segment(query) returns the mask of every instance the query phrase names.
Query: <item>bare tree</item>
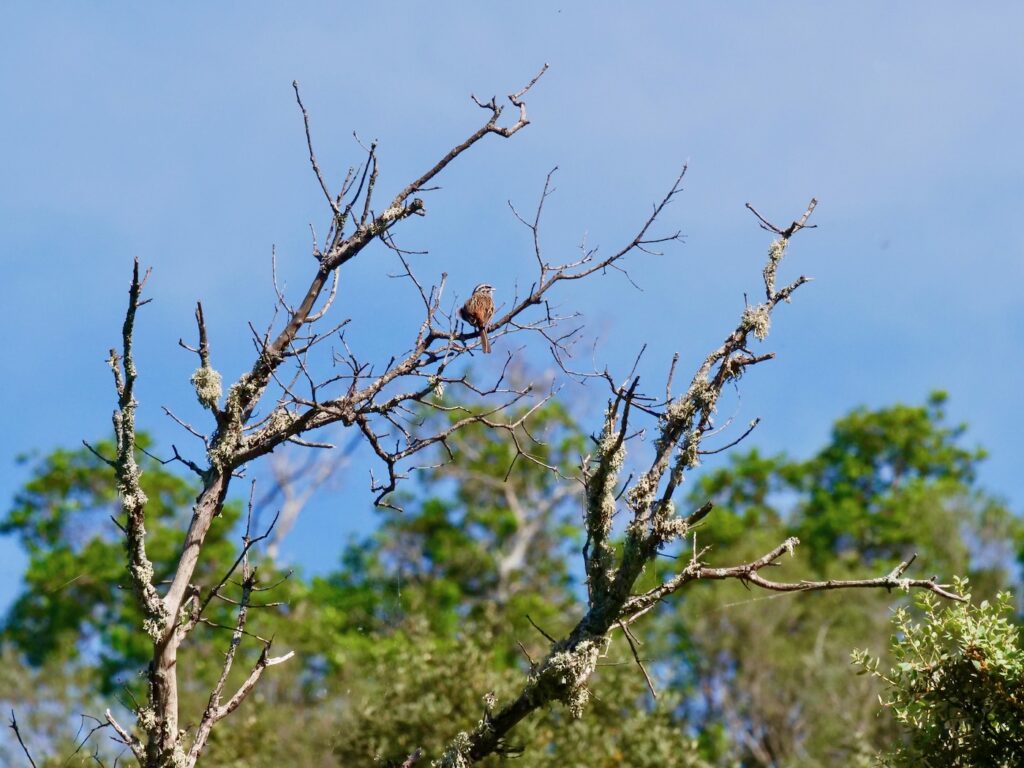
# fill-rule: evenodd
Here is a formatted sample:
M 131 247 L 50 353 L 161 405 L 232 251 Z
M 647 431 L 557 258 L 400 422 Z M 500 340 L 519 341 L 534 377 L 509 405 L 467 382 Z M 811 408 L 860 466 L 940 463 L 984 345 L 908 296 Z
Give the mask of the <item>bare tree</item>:
M 783 229 L 772 224 L 748 204 L 763 228 L 774 235 L 763 272 L 765 301 L 745 307 L 738 322 L 720 346 L 704 357 L 683 393 L 674 396 L 672 388 L 678 357 L 672 357 L 663 398 L 641 394 L 635 370 L 620 384 L 609 372 L 576 374 L 563 367 L 567 374 L 603 379 L 612 392 L 593 454 L 582 459 L 580 481 L 584 487 L 586 540 L 582 553 L 587 579 L 588 597 L 584 615 L 568 635 L 560 640 L 544 635 L 551 645 L 546 657 L 535 663 L 518 696 L 499 709 L 490 705 L 476 729 L 459 733 L 447 746 L 439 765 L 456 767 L 469 765 L 486 756 L 506 750 L 506 736 L 516 724 L 538 708 L 558 700 L 575 716 L 580 716 L 590 696 L 587 683 L 617 630 L 621 632 L 653 693 L 653 684 L 639 657 L 630 625 L 677 591 L 696 581 L 733 579 L 771 591 L 790 592 L 872 588 L 929 590 L 951 600 L 962 599 L 934 579 L 911 579 L 903 577 L 913 558 L 880 577 L 866 579 L 788 582 L 771 580 L 762 575 L 798 546 L 800 540 L 792 536 L 753 561 L 722 567 L 706 563 L 707 547 L 698 550 L 696 526 L 713 511 L 711 501 L 685 514 L 676 510 L 674 497 L 687 472 L 699 464 L 701 454 L 719 452 L 702 449 L 702 440 L 712 431 L 716 408 L 724 386 L 739 379 L 749 367 L 773 358 L 774 354 L 755 354 L 747 346 L 751 335 L 762 342 L 768 335 L 772 311 L 809 280 L 802 276 L 779 289 L 776 276 L 792 236 L 806 227 L 817 203 L 813 198 L 802 216 Z M 633 590 L 640 575 L 668 545 L 692 538 L 692 553 L 678 573 L 654 587 L 638 593 Z M 633 422 L 653 419 L 656 437 L 651 454 L 624 483 L 618 479 L 625 463 L 627 445 L 644 431 Z M 678 180 L 643 227 L 645 232 L 678 190 Z M 622 543 L 613 538 L 613 526 L 620 515 L 625 518 Z M 547 186 L 532 223 L 525 222 L 536 234 Z M 753 426 L 737 438 L 732 446 L 748 435 Z M 543 264 L 537 239 L 537 259 Z
M 457 313 L 444 303 L 446 274 L 430 287 L 415 275 L 393 232 L 402 222 L 427 213 L 421 196 L 448 164 L 492 134 L 509 139 L 529 124 L 525 97 L 547 67 L 508 99 L 516 114 L 511 124 L 501 124 L 504 108 L 496 99 L 474 101 L 485 113 L 484 123 L 381 205 L 377 204 L 378 156 L 376 144 L 364 148 L 365 156 L 334 192 L 316 158 L 309 117 L 294 83 L 313 170 L 331 216 L 323 243 L 313 242 L 314 269 L 307 289 L 293 305 L 275 282 L 279 306 L 266 332 L 251 329 L 256 350 L 252 367 L 222 393 L 221 376 L 214 368 L 201 305 L 196 310 L 199 366 L 191 378 L 198 398 L 212 418 L 208 433 L 168 414 L 204 444 L 205 459 L 193 462 L 174 449 L 174 458 L 195 473 L 202 485 L 170 584 L 156 585 L 146 547 L 146 503 L 136 459 L 136 367 L 132 338 L 149 272 L 133 271 L 120 348 L 109 355 L 119 403 L 113 417 L 118 454 L 108 460 L 118 477 L 129 576 L 152 648 L 146 701 L 138 706 L 134 726 L 118 723 L 108 709 L 107 722 L 146 768 L 193 766 L 200 760 L 212 729 L 243 702 L 268 667 L 287 661 L 291 654 L 271 656 L 271 643 L 246 629 L 253 595 L 266 589 L 248 560 L 251 547 L 271 534 L 251 530 L 252 508 L 238 559 L 217 583 L 204 585 L 194 579 L 208 531 L 223 507 L 232 482 L 246 466 L 286 443 L 325 449 L 317 431 L 332 425 L 357 430 L 384 467 L 383 477 L 370 483 L 378 504 L 388 506 L 406 467 L 404 461 L 474 423 L 506 432 L 515 443 L 518 459 L 539 463 L 522 428 L 531 414 L 554 394 L 508 383 L 510 357 L 493 382 L 481 383 L 458 364 L 479 345 L 479 330 L 459 324 Z M 903 578 L 908 562 L 882 577 L 853 581 L 778 583 L 761 575 L 799 543 L 791 538 L 752 562 L 722 567 L 708 565 L 693 536 L 693 555 L 677 574 L 646 592 L 633 591 L 639 574 L 666 546 L 692 536 L 695 526 L 712 511 L 710 504 L 684 514 L 675 509 L 674 496 L 686 472 L 697 464 L 722 390 L 752 366 L 772 357 L 749 351 L 748 337 L 766 338 L 772 311 L 806 281 L 805 277 L 778 289 L 775 276 L 791 237 L 805 227 L 815 207 L 813 200 L 802 217 L 784 229 L 759 220 L 774 235 L 764 273 L 765 300 L 745 308 L 737 325 L 703 361 L 682 394 L 672 395 L 674 359 L 663 399 L 642 395 L 637 376 L 618 383 L 609 373 L 589 374 L 609 384 L 612 395 L 593 454 L 582 461 L 579 481 L 584 488 L 588 601 L 583 619 L 532 668 L 518 696 L 500 708 L 491 700 L 479 725 L 453 737 L 439 764 L 462 767 L 503 749 L 512 727 L 539 707 L 558 700 L 579 716 L 588 700 L 587 681 L 616 631 L 622 631 L 640 665 L 629 626 L 671 594 L 697 580 L 736 579 L 770 590 L 795 591 L 854 588 L 920 588 L 955 597 L 933 581 Z M 359 359 L 347 344 L 345 322 L 326 322 L 337 291 L 339 270 L 376 240 L 393 251 L 421 299 L 423 316 L 408 351 L 395 354 L 381 369 Z M 563 330 L 547 299 L 558 284 L 621 269 L 627 256 L 678 240 L 679 234 L 656 235 L 654 226 L 681 189 L 685 166 L 635 234 L 607 257 L 585 248 L 574 261 L 551 264 L 541 252 L 540 221 L 551 178 L 550 174 L 533 218 L 517 217 L 533 234 L 536 274 L 533 284 L 485 329 L 493 341 L 514 333 L 529 333 L 547 345 L 563 370 L 576 329 Z M 223 667 L 196 727 L 189 733 L 180 728 L 177 657 L 190 633 L 206 619 L 204 612 L 237 574 L 241 593 Z M 618 478 L 639 417 L 655 421 L 657 437 L 645 469 L 623 484 Z M 231 692 L 226 685 L 243 638 L 255 638 L 263 648 L 241 685 Z M 504 577 L 522 566 L 531 530 L 525 524 L 522 539 L 502 556 Z M 417 414 L 426 407 L 450 416 L 441 427 L 426 432 Z M 326 341 L 337 372 L 320 378 L 314 358 Z M 443 394 L 454 387 L 479 401 L 479 409 L 447 404 Z M 535 516 L 516 507 L 522 499 L 507 499 L 523 521 Z M 612 536 L 619 515 L 624 520 L 624 541 Z
M 123 507 L 129 578 L 143 612 L 154 655 L 148 669 L 148 701 L 137 709 L 135 729 L 130 730 L 107 713 L 109 723 L 145 766 L 194 765 L 201 756 L 212 728 L 243 701 L 266 669 L 289 658 L 270 656 L 270 640 L 242 685 L 230 696 L 223 691 L 246 627 L 251 596 L 258 588 L 255 569 L 248 569 L 247 553 L 259 537 L 246 533 L 241 557 L 216 585 L 195 585 L 193 578 L 207 532 L 224 505 L 231 481 L 245 466 L 287 442 L 320 449 L 329 445 L 310 439 L 309 434 L 334 424 L 357 429 L 384 464 L 386 476 L 372 485 L 378 504 L 386 505 L 401 476 L 399 463 L 471 424 L 482 423 L 513 435 L 549 394 L 507 422 L 501 414 L 531 395 L 530 388 L 508 387 L 503 371 L 492 384 L 479 384 L 464 373 L 448 373 L 452 366 L 478 346 L 478 331 L 464 328 L 442 303 L 446 276 L 428 290 L 412 272 L 404 251 L 394 242 L 392 230 L 403 220 L 427 213 L 420 196 L 447 165 L 487 136 L 510 137 L 529 124 L 524 97 L 546 68 L 509 99 L 518 116 L 509 126 L 500 123 L 505 108 L 494 99 L 473 101 L 487 113 L 482 125 L 386 202 L 379 214 L 374 204 L 378 171 L 377 147 L 368 146 L 363 163 L 350 169 L 336 194 L 331 191 L 314 152 L 309 119 L 296 82 L 294 89 L 304 122 L 311 165 L 331 213 L 324 244 L 312 243 L 317 267 L 299 303 L 293 307 L 275 281 L 281 318 L 262 334 L 252 330 L 257 352 L 253 365 L 223 395 L 220 375 L 213 366 L 201 304 L 196 309 L 199 366 L 191 379 L 200 403 L 212 414 L 213 430 L 208 434 L 167 413 L 205 445 L 206 458 L 201 464 L 174 451 L 174 457 L 197 475 L 202 485 L 174 574 L 166 590 L 158 589 L 146 551 L 145 498 L 136 461 L 134 326 L 149 273 L 134 267 L 120 351 L 110 350 L 118 401 L 114 422 L 118 455 L 107 461 L 116 469 Z M 391 359 L 382 371 L 358 359 L 346 343 L 343 321 L 329 328 L 322 327 L 337 291 L 339 269 L 378 239 L 397 255 L 422 299 L 424 316 L 410 350 Z M 184 640 L 205 619 L 203 613 L 241 566 L 242 595 L 224 669 L 192 738 L 179 729 L 177 659 Z M 540 280 L 489 327 L 492 337 L 526 331 L 539 332 L 557 347 L 564 341 L 550 334 L 560 319 L 547 310 L 545 295 L 558 281 L 592 275 L 604 266 L 587 257 L 558 268 L 542 267 Z M 423 406 L 460 416 L 439 431 L 421 435 L 415 428 L 415 408 Z M 311 352 L 333 339 L 342 349 L 332 351 L 333 362 L 345 371 L 319 380 L 312 371 Z M 491 404 L 480 412 L 443 404 L 443 391 L 458 386 Z M 270 402 L 266 416 L 255 418 L 258 404 Z M 641 236 L 628 250 L 645 245 Z

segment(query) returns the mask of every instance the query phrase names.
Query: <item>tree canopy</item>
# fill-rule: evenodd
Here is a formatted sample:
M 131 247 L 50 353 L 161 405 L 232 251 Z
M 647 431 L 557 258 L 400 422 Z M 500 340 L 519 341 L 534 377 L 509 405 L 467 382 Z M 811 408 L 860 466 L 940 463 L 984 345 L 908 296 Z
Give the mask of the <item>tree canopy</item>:
M 251 625 L 254 633 L 277 637 L 299 656 L 259 691 L 260 704 L 211 737 L 208 756 L 215 766 L 399 764 L 416 749 L 443 752 L 450 732 L 438 724 L 478 721 L 542 656 L 548 640 L 579 620 L 578 596 L 586 585 L 573 560 L 583 543 L 579 488 L 532 462 L 509 474 L 516 448 L 481 425 L 459 432 L 450 445 L 452 455 L 406 491 L 402 511 L 383 510 L 377 531 L 342 548 L 337 569 L 320 577 L 295 572 Z M 900 591 L 759 596 L 736 583 L 697 585 L 662 608 L 634 639 L 659 698 L 653 698 L 627 641 L 614 641 L 597 665 L 593 703 L 580 721 L 558 706 L 546 709 L 500 745 L 499 754 L 518 754 L 522 766 L 663 765 L 826 766 L 870 761 L 883 752 L 895 764 L 914 764 L 906 755 L 939 754 L 974 737 L 942 731 L 965 674 L 976 696 L 971 712 L 993 712 L 974 755 L 1007 755 L 1020 674 L 1012 607 L 1005 597 L 977 608 L 911 602 Z M 1013 552 L 1006 548 L 1020 528 L 1004 506 L 977 487 L 975 470 L 983 452 L 965 447 L 964 429 L 947 425 L 940 395 L 922 405 L 856 410 L 837 421 L 828 443 L 807 460 L 739 451 L 705 473 L 690 491 L 692 499 L 714 499 L 717 509 L 697 530 L 698 544 L 714 542 L 710 563 L 740 560 L 795 532 L 806 542 L 784 567 L 807 578 L 841 578 L 860 569 L 855 546 L 832 531 L 862 531 L 863 557 L 891 568 L 914 548 L 930 569 L 970 574 L 980 597 L 1012 583 Z M 68 755 L 75 746 L 69 724 L 76 713 L 98 705 L 90 680 L 128 700 L 136 695 L 145 657 L 124 629 L 141 620 L 121 572 L 114 473 L 85 448 L 57 451 L 32 463 L 33 474 L 4 517 L 3 532 L 17 536 L 31 555 L 22 592 L 3 621 L 4 688 L 13 702 L 38 701 L 20 724 L 31 740 Z M 163 512 L 149 533 L 157 572 L 173 559 L 175 512 L 197 489 L 143 453 L 143 487 Z M 551 403 L 523 424 L 544 446 L 541 463 L 568 469 L 588 442 L 565 409 Z M 218 675 L 225 631 L 209 625 L 192 639 L 197 651 L 182 700 L 185 712 L 202 712 L 203 693 Z M 210 571 L 220 573 L 232 562 L 244 507 L 236 503 L 218 523 Z M 957 649 L 941 686 L 926 683 L 946 644 Z M 253 562 L 272 582 L 286 575 L 256 549 Z M 848 659 L 853 648 L 866 648 L 859 658 L 874 674 L 857 676 Z M 895 604 L 899 637 L 889 651 L 890 609 Z M 94 738 L 102 756 L 115 754 Z M 877 695 L 887 697 L 880 716 Z

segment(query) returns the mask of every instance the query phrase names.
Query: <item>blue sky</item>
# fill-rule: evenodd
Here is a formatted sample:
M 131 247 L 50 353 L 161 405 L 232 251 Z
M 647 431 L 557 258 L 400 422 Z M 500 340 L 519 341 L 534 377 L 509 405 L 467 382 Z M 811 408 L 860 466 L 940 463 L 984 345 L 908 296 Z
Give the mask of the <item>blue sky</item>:
M 402 242 L 431 251 L 414 265 L 428 280 L 445 270 L 459 293 L 486 279 L 506 298 L 532 275 L 528 235 L 510 216 L 505 200 L 530 208 L 549 169 L 560 168 L 544 226 L 549 257 L 572 254 L 582 235 L 605 251 L 628 239 L 685 160 L 691 164 L 684 192 L 663 220 L 665 229 L 682 228 L 686 243 L 661 256 L 630 259 L 640 293 L 615 273 L 559 294 L 563 306 L 584 312 L 596 360 L 624 373 L 644 340 L 650 343 L 641 373 L 658 382 L 675 350 L 689 367 L 735 323 L 745 292 L 755 292 L 768 241 L 744 206 L 747 201 L 783 223 L 799 215 L 812 194 L 820 199 L 816 229 L 797 238 L 783 273 L 816 278 L 777 314 L 768 346 L 779 358 L 744 378 L 738 418 L 764 417 L 750 443 L 803 456 L 821 444 L 833 419 L 853 406 L 922 401 L 935 387 L 949 390 L 951 419 L 970 423 L 969 440 L 991 450 L 980 480 L 1020 511 L 1024 497 L 1018 468 L 1024 338 L 1024 141 L 1024 72 L 1019 43 L 1024 7 L 1016 3 L 757 3 L 395 3 L 349 7 L 339 3 L 177 5 L 6 3 L 0 11 L 0 258 L 4 269 L 6 346 L 0 388 L 5 410 L 0 496 L 9 499 L 24 477 L 13 456 L 104 436 L 114 402 L 105 351 L 117 342 L 132 256 L 155 269 L 139 329 L 140 421 L 164 445 L 190 443 L 159 411 L 162 404 L 202 421 L 187 379 L 196 362 L 175 343 L 191 336 L 194 300 L 206 306 L 215 365 L 229 378 L 249 366 L 248 320 L 264 325 L 271 311 L 270 248 L 276 244 L 282 273 L 295 290 L 309 271 L 308 222 L 322 229 L 326 214 L 309 167 L 290 81 L 300 80 L 324 170 L 335 180 L 360 157 L 351 132 L 380 141 L 382 191 L 393 191 L 478 125 L 481 114 L 467 96 L 509 93 L 548 62 L 552 68 L 529 96 L 532 125 L 509 141 L 491 138 L 447 171 L 424 219 L 408 223 Z M 351 338 L 365 354 L 386 358 L 417 323 L 415 296 L 387 276 L 397 265 L 380 249 L 365 254 L 344 273 L 337 316 L 352 316 Z M 345 536 L 373 524 L 364 463 L 359 462 L 311 507 L 288 541 L 286 556 L 313 571 L 330 567 Z M 10 541 L 0 540 L 0 607 L 9 600 L 24 559 Z M 567 390 L 595 429 L 603 392 L 571 388 Z M 538 344 L 524 353 L 538 371 L 549 365 Z

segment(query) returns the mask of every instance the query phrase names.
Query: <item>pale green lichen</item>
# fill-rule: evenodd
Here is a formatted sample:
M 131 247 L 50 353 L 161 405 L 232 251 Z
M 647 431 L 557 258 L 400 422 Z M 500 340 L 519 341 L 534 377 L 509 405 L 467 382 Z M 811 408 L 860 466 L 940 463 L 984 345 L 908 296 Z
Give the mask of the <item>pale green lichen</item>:
M 769 333 L 770 327 L 770 312 L 767 304 L 760 304 L 756 306 L 748 307 L 744 311 L 741 323 L 744 330 L 753 333 L 759 340 L 764 341 Z
M 606 459 L 612 472 L 617 472 L 622 466 L 625 455 L 624 442 L 619 440 L 619 432 L 617 428 L 616 411 L 610 403 L 606 409 L 599 450 L 599 454 L 602 458 Z
M 149 499 L 140 487 L 141 472 L 131 452 L 126 452 L 119 460 L 117 488 L 127 521 L 125 546 L 128 552 L 128 569 L 133 588 L 146 608 L 147 615 L 143 624 L 144 631 L 156 642 L 162 637 L 167 617 L 167 610 L 162 600 L 153 587 L 154 568 L 145 551 L 146 530 L 144 508 Z
M 627 502 L 635 512 L 642 513 L 649 509 L 653 503 L 657 492 L 658 484 L 656 477 L 649 473 L 644 473 L 629 490 L 626 495 Z
M 697 406 L 692 397 L 687 396 L 678 398 L 670 404 L 666 410 L 665 417 L 668 422 L 673 423 L 686 423 L 693 417 L 697 410 Z
M 443 399 L 445 388 L 445 383 L 439 376 L 432 376 L 429 380 L 429 382 L 433 388 L 434 397 L 439 401 Z
M 615 483 L 624 463 L 626 452 L 616 427 L 616 415 L 613 407 L 610 403 L 605 414 L 605 421 L 600 440 L 598 452 L 600 464 L 598 471 L 592 479 L 593 486 L 590 490 L 588 505 L 588 529 L 605 538 L 610 532 L 613 518 L 616 510 L 615 495 Z
M 138 477 L 142 474 L 131 459 L 125 470 L 134 476 L 118 482 L 117 489 L 122 501 L 123 510 L 129 514 L 143 509 L 148 501 L 148 496 L 144 493 L 139 485 Z
M 694 380 L 686 395 L 671 403 L 666 410 L 665 418 L 671 423 L 687 425 L 700 410 L 714 411 L 717 395 L 713 385 L 704 377 Z
M 571 715 L 576 718 L 580 718 L 591 693 L 585 684 L 596 668 L 600 653 L 599 644 L 592 640 L 583 640 L 573 648 L 555 652 L 536 670 L 531 674 L 530 681 L 534 697 L 544 702 L 554 700 L 562 702 L 569 710 Z
M 439 760 L 432 761 L 431 765 L 435 768 L 467 768 L 471 765 L 468 756 L 473 745 L 469 734 L 463 731 L 454 737 L 447 747 Z
M 202 366 L 194 371 L 190 380 L 195 390 L 198 400 L 203 407 L 211 411 L 215 409 L 222 395 L 222 378 L 218 371 L 208 366 Z
M 670 511 L 663 516 L 659 515 L 655 520 L 654 525 L 654 534 L 657 539 L 664 543 L 668 543 L 685 537 L 689 532 L 689 528 L 685 520 L 675 515 L 673 505 L 670 503 L 665 505 Z
M 173 754 L 171 759 L 171 763 L 174 768 L 185 768 L 189 763 L 188 757 L 181 744 L 181 739 L 184 733 L 185 732 L 180 732 L 178 743 L 175 744 Z
M 148 707 L 141 707 L 137 712 L 137 724 L 142 730 L 148 733 L 156 728 L 156 717 L 152 708 Z
M 128 514 L 141 510 L 149 500 L 141 488 L 140 479 L 142 472 L 136 461 L 133 450 L 122 450 L 118 459 L 117 484 L 117 490 L 122 500 L 123 507 Z M 126 438 L 129 445 L 134 445 L 134 433 L 130 432 Z M 123 431 L 123 421 L 115 419 L 119 431 Z
M 364 229 L 372 238 L 387 230 L 392 223 L 403 219 L 415 214 L 424 215 L 425 211 L 423 201 L 416 197 L 407 206 L 399 205 L 394 205 L 387 208 L 372 222 Z
M 673 465 L 671 472 L 671 480 L 674 485 L 678 487 L 680 485 L 685 481 L 685 465 L 681 462 L 677 460 Z
M 143 630 L 149 635 L 153 641 L 159 641 L 163 635 L 164 620 L 157 618 L 147 618 L 143 623 Z
M 786 247 L 788 242 L 785 238 L 779 238 L 771 243 L 769 247 L 768 260 L 763 272 L 766 288 L 769 298 L 773 296 L 775 292 L 775 279 L 778 266 L 785 254 Z
M 591 640 L 583 640 L 572 649 L 553 653 L 536 675 L 536 684 L 539 690 L 549 686 L 551 697 L 561 701 L 568 709 L 573 718 L 580 718 L 591 695 L 586 683 L 595 670 L 600 654 L 600 649 L 597 643 Z
M 251 374 L 247 373 L 240 377 L 238 382 L 232 385 L 229 390 L 225 406 L 225 413 L 231 420 L 240 421 L 244 407 L 257 393 L 257 388 L 252 379 Z
M 295 419 L 295 415 L 291 412 L 283 408 L 276 410 L 272 413 L 264 430 L 269 433 L 274 433 L 286 430 L 292 423 Z
M 695 432 L 690 432 L 685 437 L 682 444 L 679 459 L 684 469 L 692 469 L 700 466 L 699 439 Z
M 244 374 L 238 381 L 230 387 L 224 406 L 223 413 L 224 418 L 221 435 L 209 452 L 209 457 L 213 465 L 222 471 L 230 466 L 238 449 L 242 446 L 244 441 L 243 428 L 243 418 L 246 407 L 258 395 L 258 388 L 252 380 L 251 374 Z
M 169 731 L 167 723 L 159 721 L 155 711 L 152 707 L 147 706 L 136 709 L 137 724 L 140 729 L 150 737 L 162 742 Z M 159 756 L 157 764 L 165 768 L 183 768 L 189 763 L 187 754 L 183 746 L 183 740 L 186 734 L 185 730 L 179 730 L 176 734 L 173 747 L 169 755 L 165 753 Z

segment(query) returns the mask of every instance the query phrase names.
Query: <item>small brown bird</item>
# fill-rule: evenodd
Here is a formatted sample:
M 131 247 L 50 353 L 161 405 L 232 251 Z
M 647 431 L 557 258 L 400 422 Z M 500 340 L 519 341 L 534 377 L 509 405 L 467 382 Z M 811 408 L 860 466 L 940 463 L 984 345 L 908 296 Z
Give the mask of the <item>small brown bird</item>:
M 483 353 L 489 354 L 491 350 L 486 328 L 494 315 L 494 304 L 492 295 L 494 291 L 493 286 L 485 283 L 476 286 L 472 294 L 459 311 L 460 317 L 466 322 L 478 329 L 481 339 L 481 346 Z

